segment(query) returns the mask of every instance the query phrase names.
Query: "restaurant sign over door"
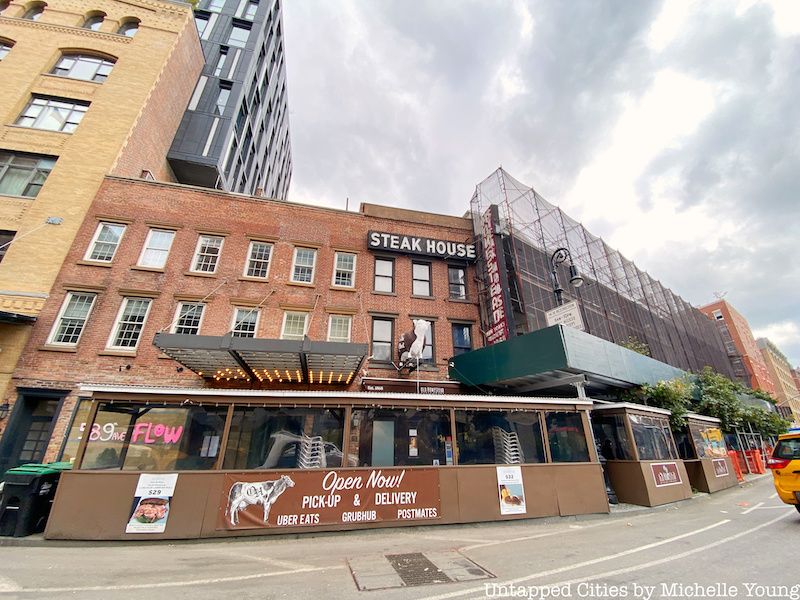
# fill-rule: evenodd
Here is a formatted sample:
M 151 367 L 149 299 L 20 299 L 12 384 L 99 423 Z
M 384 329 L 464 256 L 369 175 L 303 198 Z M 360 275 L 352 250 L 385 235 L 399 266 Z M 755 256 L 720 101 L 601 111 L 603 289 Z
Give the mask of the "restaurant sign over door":
M 355 524 L 359 523 L 440 519 L 440 500 L 439 475 L 438 469 L 420 468 L 384 468 L 386 469 L 318 470 L 302 470 L 271 472 L 243 472 L 226 474 L 220 506 L 217 529 L 243 529 Z

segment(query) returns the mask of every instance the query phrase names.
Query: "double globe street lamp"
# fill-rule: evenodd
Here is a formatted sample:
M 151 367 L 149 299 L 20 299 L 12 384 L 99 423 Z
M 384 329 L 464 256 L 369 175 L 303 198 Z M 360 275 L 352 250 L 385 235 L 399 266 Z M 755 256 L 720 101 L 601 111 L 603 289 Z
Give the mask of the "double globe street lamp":
M 578 288 L 584 283 L 584 280 L 573 263 L 571 255 L 567 248 L 561 247 L 554 251 L 550 258 L 552 283 L 557 306 L 563 305 L 563 289 L 559 281 L 557 268 L 569 260 L 569 282 L 573 287 Z

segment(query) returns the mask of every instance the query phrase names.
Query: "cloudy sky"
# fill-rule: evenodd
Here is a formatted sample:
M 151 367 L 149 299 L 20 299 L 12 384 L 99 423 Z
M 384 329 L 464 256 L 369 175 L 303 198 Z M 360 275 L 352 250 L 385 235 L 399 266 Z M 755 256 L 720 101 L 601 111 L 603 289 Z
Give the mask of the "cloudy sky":
M 501 0 L 304 0 L 284 2 L 291 134 L 294 166 L 291 200 L 344 208 L 370 202 L 463 215 L 476 185 L 500 165 L 514 177 L 530 186 L 695 306 L 708 303 L 721 293 L 748 319 L 756 335 L 769 336 L 796 366 L 800 364 L 800 77 L 800 0 L 755 1 Z

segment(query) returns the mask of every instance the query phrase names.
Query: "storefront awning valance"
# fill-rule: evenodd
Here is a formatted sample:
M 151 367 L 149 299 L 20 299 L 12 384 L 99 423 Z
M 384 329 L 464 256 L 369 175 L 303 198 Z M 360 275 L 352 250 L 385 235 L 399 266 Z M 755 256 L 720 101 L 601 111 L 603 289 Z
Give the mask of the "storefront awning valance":
M 229 381 L 234 380 L 267 383 L 279 382 L 286 383 L 349 384 L 357 373 L 367 353 L 367 344 L 310 341 L 307 337 L 303 341 L 233 337 L 229 334 L 222 336 L 209 336 L 157 333 L 153 342 L 162 352 L 204 378 Z
M 573 392 L 575 382 L 585 383 L 587 391 L 596 393 L 612 388 L 627 388 L 647 383 L 651 384 L 685 375 L 684 371 L 605 340 L 570 327 L 555 325 L 454 357 L 450 363 L 450 377 L 472 387 L 478 386 L 491 388 L 503 393 L 519 394 L 542 390 Z

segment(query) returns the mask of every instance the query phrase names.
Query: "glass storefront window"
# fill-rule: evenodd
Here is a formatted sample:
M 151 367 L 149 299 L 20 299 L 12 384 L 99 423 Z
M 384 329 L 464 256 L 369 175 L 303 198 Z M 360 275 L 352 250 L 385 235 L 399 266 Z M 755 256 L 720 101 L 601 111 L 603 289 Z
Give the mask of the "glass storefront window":
M 220 444 L 227 414 L 227 407 L 162 407 L 104 402 L 98 408 L 96 419 L 90 430 L 86 451 L 81 468 L 88 469 L 158 470 L 199 470 L 214 469 L 220 449 Z
M 589 462 L 590 458 L 581 414 L 574 412 L 547 412 L 546 417 L 546 425 L 552 461 L 557 462 Z
M 379 409 L 353 409 L 347 459 L 347 466 L 391 466 L 448 465 L 446 447 L 451 441 L 450 416 L 449 411 L 429 409 Z
M 727 450 L 722 432 L 719 427 L 690 422 L 688 427 L 693 443 L 698 458 L 723 458 L 727 456 Z
M 304 408 L 260 408 L 236 407 L 233 414 L 223 468 L 232 469 L 313 468 L 338 467 L 342 464 L 344 409 Z
M 625 419 L 623 415 L 615 414 L 599 414 L 594 412 L 591 419 L 596 442 L 603 457 L 608 460 L 633 460 L 632 448 L 625 425 Z
M 539 412 L 533 411 L 455 411 L 458 458 L 458 464 L 498 464 L 541 463 L 545 461 Z
M 91 401 L 83 399 L 79 399 L 74 411 L 72 423 L 67 435 L 66 440 L 62 449 L 59 461 L 70 462 L 74 462 L 81 439 L 86 427 L 86 421 L 88 418 L 91 406 Z
M 629 416 L 640 460 L 663 460 L 678 458 L 673 443 L 669 423 L 667 418 L 630 414 Z

